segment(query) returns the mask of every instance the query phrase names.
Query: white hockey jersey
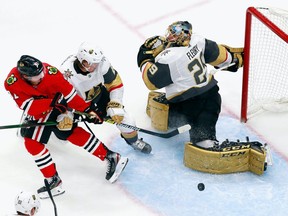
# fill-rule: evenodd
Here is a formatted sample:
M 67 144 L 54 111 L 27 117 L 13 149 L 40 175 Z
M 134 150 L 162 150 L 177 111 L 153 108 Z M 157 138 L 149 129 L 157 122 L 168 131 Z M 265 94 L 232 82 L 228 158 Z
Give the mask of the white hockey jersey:
M 101 62 L 97 66 L 97 67 L 93 72 L 89 73 L 83 73 L 79 68 L 75 62 L 77 58 L 76 55 L 70 55 L 61 65 L 61 70 L 65 77 L 75 88 L 80 96 L 86 101 L 90 101 L 94 99 L 97 95 L 99 90 L 99 85 L 103 84 L 110 93 L 110 100 L 118 102 L 122 104 L 123 94 L 123 84 L 121 79 L 117 71 L 113 69 L 109 60 L 104 57 Z
M 104 57 L 97 67 L 93 72 L 89 73 L 83 73 L 77 65 L 76 59 L 77 59 L 76 55 L 70 55 L 61 65 L 61 70 L 65 77 L 75 88 L 80 96 L 86 101 L 90 101 L 97 97 L 100 90 L 99 86 L 104 85 L 109 93 L 110 101 L 115 101 L 122 104 L 124 88 L 120 76 L 116 70 L 114 70 L 109 61 Z M 122 123 L 130 125 L 135 126 L 135 122 L 133 118 L 124 110 L 124 118 Z M 120 130 L 122 134 L 130 134 L 134 132 L 134 130 L 120 125 L 115 126 Z
M 177 102 L 185 100 L 201 94 L 218 84 L 213 75 L 209 75 L 206 63 L 217 62 L 214 66 L 224 62 L 230 63 L 231 59 L 232 59 L 230 55 L 227 51 L 223 54 L 227 55 L 219 60 L 220 52 L 218 46 L 215 42 L 208 40 L 201 36 L 193 34 L 191 38 L 189 46 L 183 47 L 171 47 L 166 49 L 159 53 L 155 59 L 155 63 L 148 62 L 142 66 L 143 79 L 148 89 L 153 90 L 165 88 L 167 99 L 171 102 Z

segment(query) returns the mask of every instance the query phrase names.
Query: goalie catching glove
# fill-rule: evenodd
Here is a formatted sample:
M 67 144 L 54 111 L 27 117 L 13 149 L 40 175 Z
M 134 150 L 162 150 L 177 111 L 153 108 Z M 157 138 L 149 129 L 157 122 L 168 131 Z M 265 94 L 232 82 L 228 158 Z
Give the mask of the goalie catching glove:
M 107 115 L 109 115 L 112 119 L 112 120 L 118 124 L 119 124 L 123 121 L 125 112 L 124 111 L 124 106 L 119 103 L 114 101 L 110 101 L 107 106 Z
M 63 113 L 59 115 L 58 116 L 56 120 L 58 122 L 57 127 L 59 130 L 64 131 L 68 131 L 72 129 L 74 121 L 73 122 L 74 116 L 72 112 L 65 112 L 67 113 Z
M 140 48 L 137 57 L 137 61 L 138 67 L 141 67 L 145 63 L 149 61 L 154 62 L 156 56 L 165 49 L 166 45 L 167 45 L 166 40 L 164 37 L 160 36 L 154 36 L 149 38 L 148 38 Z

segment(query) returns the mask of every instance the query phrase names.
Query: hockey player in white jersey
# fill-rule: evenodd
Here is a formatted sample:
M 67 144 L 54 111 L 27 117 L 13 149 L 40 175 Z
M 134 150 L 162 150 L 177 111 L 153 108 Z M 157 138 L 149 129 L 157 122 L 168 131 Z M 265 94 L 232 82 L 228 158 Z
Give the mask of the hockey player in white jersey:
M 167 102 L 169 105 L 169 126 L 180 122 L 183 124 L 189 123 L 191 125 L 190 136 L 190 141 L 194 144 L 208 148 L 213 146 L 216 141 L 217 143 L 215 126 L 221 109 L 221 98 L 218 92 L 219 88 L 217 82 L 207 69 L 207 64 L 217 67 L 227 66 L 226 70 L 236 72 L 243 64 L 243 48 L 234 48 L 224 45 L 220 45 L 199 35 L 192 33 L 192 25 L 186 21 L 177 21 L 168 26 L 166 37 L 156 36 L 148 38 L 139 50 L 137 58 L 138 65 L 142 73 L 142 77 L 145 84 L 149 90 L 165 89 Z M 229 67 L 232 62 L 236 64 Z
M 80 46 L 77 54 L 71 55 L 61 64 L 61 70 L 66 78 L 76 89 L 79 95 L 86 101 L 91 101 L 94 103 L 101 118 L 109 116 L 117 123 L 123 123 L 135 126 L 135 121 L 125 110 L 123 104 L 123 97 L 124 87 L 120 75 L 112 66 L 108 59 L 103 55 L 103 51 L 98 47 L 85 42 L 83 42 Z M 138 132 L 128 128 L 117 126 L 121 133 L 121 137 L 123 137 L 127 144 L 133 148 L 143 153 L 149 154 L 152 149 L 149 144 L 138 138 Z

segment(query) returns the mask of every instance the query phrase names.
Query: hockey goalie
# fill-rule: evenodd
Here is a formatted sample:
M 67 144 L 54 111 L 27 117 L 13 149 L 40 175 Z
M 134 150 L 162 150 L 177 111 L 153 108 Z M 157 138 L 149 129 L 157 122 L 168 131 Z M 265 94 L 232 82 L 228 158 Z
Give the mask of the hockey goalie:
M 147 88 L 151 91 L 149 95 L 146 110 L 151 119 L 152 126 L 161 131 L 167 131 L 168 128 L 177 127 L 188 123 L 192 128 L 189 132 L 190 142 L 186 144 L 184 156 L 184 164 L 190 168 L 206 172 L 217 173 L 225 173 L 245 171 L 250 170 L 258 174 L 262 174 L 264 169 L 266 153 L 262 148 L 262 144 L 256 144 L 248 142 L 227 142 L 220 145 L 216 137 L 216 125 L 221 109 L 221 97 L 219 93 L 219 86 L 213 74 L 208 72 L 207 65 L 213 66 L 216 70 L 220 68 L 226 71 L 235 72 L 243 65 L 243 57 L 244 51 L 243 47 L 237 48 L 217 43 L 202 36 L 192 33 L 192 25 L 187 21 L 177 21 L 168 26 L 165 37 L 159 36 L 154 36 L 149 38 L 140 46 L 137 58 L 138 66 L 142 74 L 142 78 Z M 158 92 L 161 88 L 165 92 Z

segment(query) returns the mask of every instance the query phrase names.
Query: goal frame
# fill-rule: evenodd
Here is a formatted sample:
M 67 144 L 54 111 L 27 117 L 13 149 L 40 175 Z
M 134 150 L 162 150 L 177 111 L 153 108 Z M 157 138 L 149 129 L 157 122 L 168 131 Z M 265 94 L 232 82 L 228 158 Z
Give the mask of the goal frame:
M 260 12 L 256 9 L 259 7 L 248 7 L 246 11 L 245 33 L 244 44 L 244 58 L 243 71 L 242 88 L 242 92 L 240 121 L 245 123 L 248 119 L 247 113 L 248 109 L 248 90 L 249 68 L 250 50 L 251 40 L 252 20 L 252 16 L 256 18 L 266 26 L 283 40 L 287 43 L 288 43 L 288 35 L 277 26 L 265 16 Z

